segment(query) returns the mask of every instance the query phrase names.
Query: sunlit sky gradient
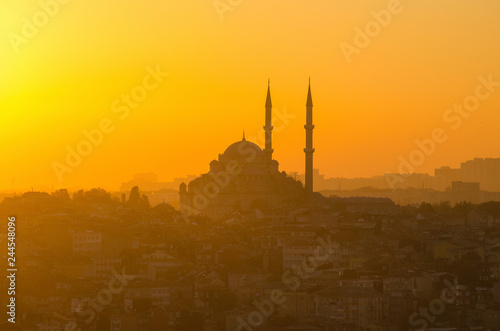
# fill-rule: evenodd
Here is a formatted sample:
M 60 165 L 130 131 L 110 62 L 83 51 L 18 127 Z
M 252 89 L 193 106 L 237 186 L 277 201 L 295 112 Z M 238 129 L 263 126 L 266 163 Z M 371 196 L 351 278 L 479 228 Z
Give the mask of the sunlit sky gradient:
M 500 88 L 456 131 L 443 121 L 443 111 L 474 93 L 478 76 L 491 74 L 500 82 L 500 0 L 400 0 L 404 10 L 348 64 L 338 45 L 343 42 L 353 44 L 354 30 L 372 20 L 369 11 L 387 8 L 388 0 L 282 1 L 275 0 L 257 1 L 244 0 L 221 21 L 210 0 L 154 1 L 124 0 L 71 0 L 16 54 L 7 37 L 9 32 L 20 34 L 24 17 L 31 19 L 40 8 L 37 0 L 2 0 L 0 4 L 0 149 L 2 154 L 0 166 L 0 190 L 16 189 L 102 186 L 113 190 L 136 173 L 155 172 L 161 181 L 207 171 L 209 162 L 233 142 L 241 139 L 243 129 L 250 138 L 262 130 L 267 79 L 270 78 L 274 109 L 284 109 L 296 116 L 283 131 L 274 135 L 274 156 L 280 163 L 280 170 L 304 172 L 304 126 L 308 76 L 311 76 L 314 113 L 315 166 L 328 177 L 362 177 L 397 171 L 399 155 L 406 156 L 416 148 L 414 140 L 428 138 L 435 127 L 442 127 L 450 137 L 415 171 L 432 173 L 434 168 L 444 165 L 459 166 L 459 162 L 476 157 L 500 157 Z M 52 168 L 52 161 L 64 162 L 67 145 L 74 146 L 83 139 L 82 130 L 96 128 L 102 118 L 111 118 L 117 128 L 60 183 Z M 158 65 L 171 75 L 122 121 L 111 110 L 112 101 L 142 82 L 147 67 Z

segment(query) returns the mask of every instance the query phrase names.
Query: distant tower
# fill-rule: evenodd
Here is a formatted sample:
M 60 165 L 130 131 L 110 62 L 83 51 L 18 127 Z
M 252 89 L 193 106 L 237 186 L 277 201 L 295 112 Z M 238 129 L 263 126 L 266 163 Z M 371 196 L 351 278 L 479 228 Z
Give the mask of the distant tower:
M 313 115 L 312 111 L 313 107 L 311 92 L 310 79 L 309 80 L 309 84 L 307 100 L 306 107 L 306 124 L 304 127 L 306 130 L 306 148 L 304 149 L 305 155 L 305 189 L 308 194 L 312 194 L 313 190 L 313 155 L 314 151 L 313 144 L 313 131 L 314 127 L 313 122 Z
M 265 116 L 265 126 L 263 127 L 265 132 L 265 147 L 264 152 L 268 161 L 272 161 L 272 155 L 273 151 L 272 146 L 272 132 L 273 128 L 272 123 L 272 106 L 270 90 L 270 82 L 268 79 L 268 86 L 266 102 L 265 107 L 266 111 Z

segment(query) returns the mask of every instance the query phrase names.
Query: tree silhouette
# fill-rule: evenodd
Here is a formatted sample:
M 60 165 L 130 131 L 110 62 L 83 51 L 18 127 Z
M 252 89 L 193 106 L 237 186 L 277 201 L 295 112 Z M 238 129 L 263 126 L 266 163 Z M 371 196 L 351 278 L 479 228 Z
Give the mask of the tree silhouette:
M 433 207 L 430 203 L 422 202 L 419 208 L 419 211 L 422 213 L 432 213 L 434 212 L 434 208 Z
M 88 203 L 108 203 L 113 201 L 110 193 L 100 188 L 94 188 L 89 191 L 85 191 L 81 190 L 73 194 L 73 198 L 75 202 Z
M 482 203 L 478 206 L 477 210 L 482 213 L 483 213 L 496 217 L 500 216 L 500 202 L 496 201 L 492 201 L 488 202 Z
M 70 199 L 69 193 L 68 193 L 67 189 L 59 189 L 52 193 L 52 196 L 60 201 L 69 201 Z
M 456 203 L 453 209 L 456 212 L 465 215 L 474 210 L 474 206 L 470 202 L 462 201 L 463 202 Z
M 147 196 L 143 194 L 139 202 L 139 209 L 149 209 L 150 207 L 150 205 L 149 200 Z
M 451 205 L 449 201 L 441 201 L 439 204 L 434 207 L 438 214 L 450 214 L 452 210 Z
M 127 201 L 126 206 L 130 208 L 139 208 L 140 202 L 141 202 L 141 198 L 138 186 L 134 186 L 131 190 L 129 197 L 129 198 Z

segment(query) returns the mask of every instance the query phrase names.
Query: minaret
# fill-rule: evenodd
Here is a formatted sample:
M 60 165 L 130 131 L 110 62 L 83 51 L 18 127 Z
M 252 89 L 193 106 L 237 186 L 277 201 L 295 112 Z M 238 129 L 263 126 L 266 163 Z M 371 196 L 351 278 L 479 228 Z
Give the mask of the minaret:
M 273 128 L 272 123 L 272 106 L 270 90 L 270 82 L 268 79 L 268 86 L 266 102 L 265 107 L 266 111 L 265 116 L 265 125 L 263 128 L 265 132 L 265 147 L 264 152 L 268 161 L 272 161 L 272 155 L 273 151 L 272 146 L 272 132 Z
M 311 195 L 313 191 L 313 155 L 314 151 L 313 144 L 313 131 L 314 127 L 313 122 L 313 115 L 312 111 L 313 107 L 311 92 L 310 79 L 309 80 L 309 86 L 306 107 L 306 124 L 304 127 L 306 131 L 306 148 L 304 149 L 305 155 L 305 187 L 307 194 Z

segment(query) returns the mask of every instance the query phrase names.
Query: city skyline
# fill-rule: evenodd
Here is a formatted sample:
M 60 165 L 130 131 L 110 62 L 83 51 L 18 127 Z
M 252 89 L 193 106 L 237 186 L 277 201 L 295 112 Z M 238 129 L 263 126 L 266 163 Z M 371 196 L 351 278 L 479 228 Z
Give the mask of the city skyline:
M 4 309 L 0 330 L 50 331 L 500 331 L 500 25 L 498 0 L 356 0 L 296 1 L 196 0 L 171 1 L 107 0 L 5 0 L 0 3 L 0 217 L 0 244 L 3 269 L 0 273 L 0 304 Z

